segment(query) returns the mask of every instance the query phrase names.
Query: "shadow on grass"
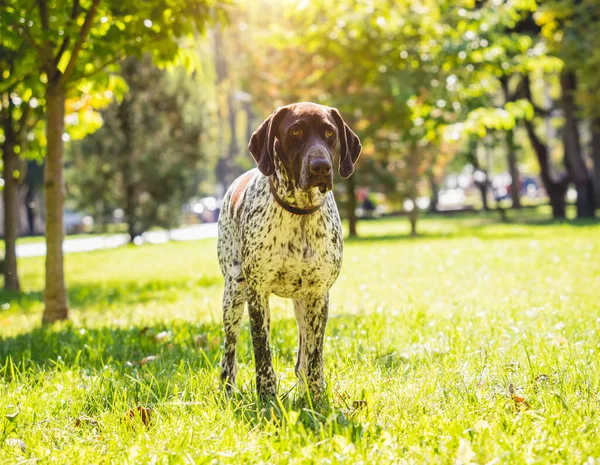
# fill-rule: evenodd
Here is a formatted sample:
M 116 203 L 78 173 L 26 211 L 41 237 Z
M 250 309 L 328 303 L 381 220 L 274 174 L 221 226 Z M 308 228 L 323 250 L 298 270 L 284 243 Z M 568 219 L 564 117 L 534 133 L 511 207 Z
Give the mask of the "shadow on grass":
M 113 304 L 129 304 L 149 302 L 160 297 L 161 301 L 170 300 L 170 295 L 174 300 L 179 292 L 215 285 L 221 283 L 222 277 L 215 275 L 213 276 L 203 276 L 197 279 L 173 281 L 151 281 L 143 283 L 136 281 L 130 281 L 114 283 L 77 283 L 69 285 L 68 292 L 70 305 L 77 309 L 84 309 L 88 307 L 109 306 Z M 14 305 L 23 311 L 28 311 L 43 302 L 43 291 L 21 292 L 15 292 L 0 290 L 0 303 Z
M 113 327 L 88 328 L 75 326 L 69 322 L 48 327 L 43 326 L 35 328 L 30 332 L 7 338 L 0 338 L 0 367 L 5 366 L 9 358 L 14 365 L 26 370 L 33 368 L 52 368 L 60 365 L 71 368 L 80 368 L 93 371 L 104 371 L 109 364 L 114 369 L 141 368 L 145 366 L 159 366 L 162 371 L 169 366 L 174 367 L 183 360 L 206 367 L 215 365 L 220 355 L 221 325 L 217 324 L 194 325 L 188 322 L 178 321 L 146 327 L 135 326 L 126 328 Z M 6 378 L 10 374 L 5 370 L 3 374 Z M 157 358 L 146 359 L 152 355 Z
M 125 328 L 115 327 L 83 328 L 67 323 L 35 328 L 30 332 L 7 338 L 0 338 L 0 379 L 8 383 L 14 382 L 16 386 L 61 382 L 51 380 L 50 373 L 66 373 L 67 377 L 75 376 L 77 380 L 73 387 L 85 389 L 85 401 L 79 413 L 96 417 L 100 412 L 127 411 L 124 406 L 142 405 L 152 407 L 165 402 L 181 404 L 196 402 L 197 389 L 189 387 L 201 376 L 216 379 L 216 371 L 220 357 L 221 328 L 219 324 L 196 325 L 188 322 L 178 321 L 148 327 L 134 326 Z
M 315 405 L 303 398 L 292 395 L 282 395 L 280 401 L 272 405 L 258 400 L 253 382 L 227 399 L 220 387 L 218 378 L 221 353 L 222 329 L 219 323 L 197 325 L 187 322 L 177 321 L 148 327 L 116 328 L 112 327 L 84 328 L 68 323 L 36 328 L 30 332 L 7 338 L 0 338 L 0 378 L 9 383 L 32 385 L 49 382 L 48 374 L 54 372 L 77 373 L 77 389 L 85 388 L 85 400 L 79 408 L 79 413 L 97 419 L 104 412 L 126 412 L 129 406 L 139 405 L 161 409 L 176 409 L 186 414 L 197 415 L 197 407 L 230 409 L 236 418 L 243 422 L 259 428 L 285 428 L 296 429 L 299 424 L 312 434 L 327 437 L 342 433 L 353 441 L 359 441 L 368 429 L 355 418 L 357 412 L 345 411 L 330 400 Z M 244 333 L 238 347 L 238 361 L 246 365 L 252 362 L 248 328 L 244 328 Z M 277 326 L 291 326 L 291 321 L 281 321 L 275 325 L 274 330 L 282 329 Z M 293 420 L 289 412 L 295 412 Z

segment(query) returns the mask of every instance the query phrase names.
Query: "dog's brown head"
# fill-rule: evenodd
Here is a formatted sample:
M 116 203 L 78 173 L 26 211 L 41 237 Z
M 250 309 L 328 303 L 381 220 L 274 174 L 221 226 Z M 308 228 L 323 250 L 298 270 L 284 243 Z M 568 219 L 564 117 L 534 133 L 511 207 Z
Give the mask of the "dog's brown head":
M 317 186 L 322 193 L 332 189 L 334 155 L 338 139 L 340 147 L 339 172 L 343 178 L 348 178 L 354 171 L 354 167 L 362 148 L 358 137 L 345 123 L 337 109 L 311 103 L 297 103 L 279 108 L 268 117 L 252 135 L 249 145 L 249 150 L 257 162 L 259 170 L 266 176 L 271 176 L 275 170 L 275 153 L 281 161 L 289 178 L 293 181 L 296 188 L 302 191 L 308 191 Z

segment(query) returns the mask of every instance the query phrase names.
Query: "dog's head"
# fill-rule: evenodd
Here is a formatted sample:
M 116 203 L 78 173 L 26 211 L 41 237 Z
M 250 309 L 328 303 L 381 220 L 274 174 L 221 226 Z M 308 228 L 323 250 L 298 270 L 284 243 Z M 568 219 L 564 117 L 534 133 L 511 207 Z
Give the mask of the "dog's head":
M 339 140 L 340 151 L 339 164 L 340 175 L 344 178 L 351 176 L 362 148 L 358 137 L 346 124 L 337 109 L 311 103 L 297 103 L 278 108 L 262 123 L 252 136 L 248 148 L 258 164 L 259 170 L 266 176 L 272 176 L 276 169 L 275 154 L 281 161 L 288 177 L 293 182 L 296 189 L 307 192 L 316 187 L 323 193 L 333 188 L 333 165 L 335 150 Z

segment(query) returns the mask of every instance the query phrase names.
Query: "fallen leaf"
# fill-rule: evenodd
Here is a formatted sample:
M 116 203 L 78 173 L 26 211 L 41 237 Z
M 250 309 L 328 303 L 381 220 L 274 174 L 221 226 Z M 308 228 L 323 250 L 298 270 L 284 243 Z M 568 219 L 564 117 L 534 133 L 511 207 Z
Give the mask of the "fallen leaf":
M 517 405 L 521 405 L 528 409 L 531 409 L 531 405 L 522 397 L 517 395 L 513 395 L 513 399 Z
M 510 383 L 508 387 L 510 395 L 515 403 L 516 407 L 523 407 L 527 409 L 531 409 L 532 407 L 523 397 L 516 393 L 514 387 L 512 383 Z
M 82 416 L 81 416 L 76 419 L 75 424 L 76 427 L 79 427 L 83 425 L 89 425 L 87 426 L 97 427 L 99 426 L 97 421 L 90 417 Z
M 15 447 L 19 447 L 23 453 L 25 453 L 27 449 L 25 442 L 20 439 L 16 438 L 8 438 L 7 440 L 6 438 L 6 443 L 8 446 Z
M 158 355 L 151 355 L 144 358 L 140 361 L 140 365 L 144 365 L 144 364 L 158 360 L 161 357 Z
M 145 426 L 149 426 L 151 422 L 151 410 L 152 409 L 140 406 L 138 406 L 129 410 L 128 414 L 124 417 L 123 421 L 129 422 L 134 421 L 137 417 Z

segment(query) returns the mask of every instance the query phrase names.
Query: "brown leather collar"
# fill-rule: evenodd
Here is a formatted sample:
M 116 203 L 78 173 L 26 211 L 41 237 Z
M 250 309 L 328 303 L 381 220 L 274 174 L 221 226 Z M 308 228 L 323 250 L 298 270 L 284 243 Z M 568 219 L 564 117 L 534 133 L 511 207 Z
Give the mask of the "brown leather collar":
M 274 185 L 271 177 L 269 177 L 269 184 L 271 192 L 279 205 L 287 211 L 293 214 L 302 215 L 306 215 L 314 213 L 322 207 L 324 203 L 309 209 L 302 209 L 288 204 L 280 198 L 276 191 L 276 189 Z

